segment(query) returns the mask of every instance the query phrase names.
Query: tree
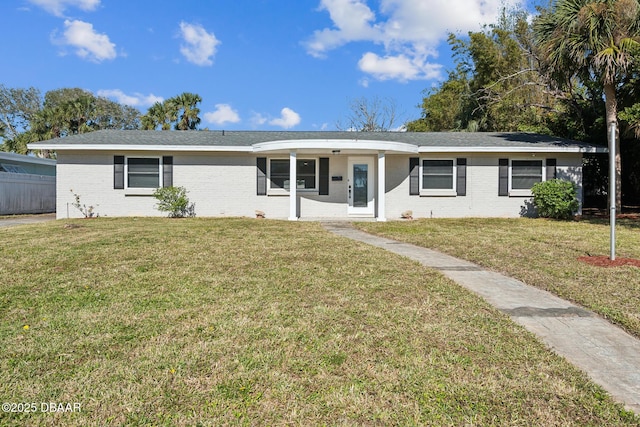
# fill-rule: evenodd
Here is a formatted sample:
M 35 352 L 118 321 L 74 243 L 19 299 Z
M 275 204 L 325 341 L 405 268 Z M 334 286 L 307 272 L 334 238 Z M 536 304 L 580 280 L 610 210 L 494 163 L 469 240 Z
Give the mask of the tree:
M 470 120 L 465 113 L 467 101 L 470 93 L 467 79 L 464 74 L 457 72 L 451 72 L 448 79 L 442 83 L 437 89 L 425 90 L 426 95 L 423 99 L 421 106 L 422 110 L 422 118 L 407 123 L 407 131 L 412 132 L 424 132 L 455 131 L 462 130 Z
M 157 102 L 149 108 L 146 114 L 141 118 L 142 128 L 146 130 L 154 130 L 159 127 L 163 130 L 170 130 L 173 124 L 174 129 L 179 130 L 195 130 L 202 120 L 199 116 L 200 110 L 197 106 L 203 100 L 200 96 L 196 94 L 186 92 L 168 99 L 161 103 Z
M 70 134 L 83 133 L 103 129 L 138 129 L 140 112 L 133 107 L 122 105 L 103 97 L 97 97 L 90 92 L 77 88 L 64 88 L 46 92 L 43 101 L 37 89 L 10 89 L 0 86 L 0 123 L 4 129 L 4 141 L 2 149 L 24 154 L 28 153 L 27 144 L 47 139 L 63 137 Z M 38 154 L 48 157 L 53 153 L 44 152 Z
M 199 116 L 200 110 L 197 106 L 198 103 L 202 102 L 202 98 L 196 94 L 186 92 L 172 98 L 167 101 L 174 111 L 175 110 L 178 116 L 178 120 L 175 126 L 175 130 L 195 130 L 201 121 Z
M 498 23 L 485 27 L 482 31 L 470 32 L 463 38 L 450 33 L 448 41 L 451 47 L 456 67 L 439 87 L 427 91 L 422 103 L 422 117 L 407 124 L 408 131 L 527 131 L 541 133 L 552 133 L 551 126 L 562 112 L 555 93 L 549 93 L 544 77 L 538 72 L 535 45 L 531 28 L 524 11 L 513 11 L 502 15 Z
M 395 100 L 390 98 L 382 99 L 376 96 L 370 99 L 363 97 L 353 99 L 349 101 L 350 113 L 346 119 L 346 125 L 339 121 L 335 126 L 340 130 L 344 130 L 366 132 L 379 132 L 392 130 L 398 119 L 398 114 Z
M 156 102 L 148 109 L 147 114 L 141 117 L 142 128 L 145 130 L 156 130 L 160 126 L 162 130 L 170 130 L 172 121 L 177 120 L 177 116 L 168 110 L 165 103 Z
M 2 130 L 0 137 L 4 140 L 3 149 L 7 151 L 14 151 L 12 148 L 19 145 L 15 140 L 23 132 L 28 129 L 30 121 L 41 108 L 42 102 L 40 91 L 32 87 L 26 89 L 22 88 L 8 88 L 0 83 L 0 127 Z
M 137 129 L 139 125 L 139 111 L 132 107 L 119 104 L 106 98 L 95 96 L 90 92 L 77 88 L 64 88 L 47 92 L 42 109 L 30 120 L 29 138 L 30 142 L 61 137 L 72 134 L 84 133 L 104 129 Z
M 547 10 L 543 10 L 535 23 L 535 32 L 538 43 L 541 48 L 547 71 L 561 87 L 571 85 L 574 79 L 586 81 L 595 75 L 602 84 L 605 102 L 606 120 L 606 129 L 612 124 L 618 125 L 618 105 L 617 90 L 628 70 L 633 65 L 640 46 L 640 5 L 638 0 L 558 0 Z M 621 209 L 621 171 L 620 136 L 618 131 L 615 136 L 616 160 L 616 190 L 615 201 L 617 209 Z

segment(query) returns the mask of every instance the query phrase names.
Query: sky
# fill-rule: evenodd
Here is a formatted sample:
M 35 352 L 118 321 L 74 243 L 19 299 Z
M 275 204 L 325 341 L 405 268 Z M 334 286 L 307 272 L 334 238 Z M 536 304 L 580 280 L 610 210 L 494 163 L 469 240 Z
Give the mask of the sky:
M 68 87 L 78 87 L 138 109 L 143 113 L 154 103 L 185 92 L 196 93 L 202 97 L 200 128 L 235 130 L 335 130 L 346 123 L 352 100 L 364 99 L 395 103 L 399 126 L 405 121 L 419 118 L 423 91 L 438 85 L 453 67 L 450 48 L 446 41 L 449 33 L 465 35 L 495 21 L 503 8 L 524 7 L 524 0 L 88 0 L 1 0 L 0 5 L 0 62 L 0 83 L 8 87 L 37 87 L 41 92 Z

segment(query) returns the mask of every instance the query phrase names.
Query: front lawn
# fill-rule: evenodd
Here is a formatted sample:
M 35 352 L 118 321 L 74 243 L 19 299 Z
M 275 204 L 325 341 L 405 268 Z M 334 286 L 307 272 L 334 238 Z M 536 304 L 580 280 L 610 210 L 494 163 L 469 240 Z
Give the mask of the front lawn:
M 419 264 L 379 249 L 331 235 L 318 224 L 244 219 L 104 219 L 72 220 L 0 229 L 0 393 L 3 403 L 35 403 L 36 412 L 0 412 L 0 426 L 42 425 L 466 425 L 637 425 L 639 420 L 615 403 L 582 373 L 546 349 L 535 338 L 474 295 Z M 46 411 L 50 402 L 81 406 L 77 412 Z
M 521 280 L 526 283 L 549 291 L 561 297 L 575 302 L 596 312 L 640 337 L 640 268 L 628 266 L 606 268 L 589 265 L 577 259 L 583 256 L 609 256 L 610 245 L 608 222 L 603 220 L 561 221 L 522 218 L 514 219 L 473 219 L 428 219 L 402 222 L 396 221 L 385 223 L 357 223 L 358 227 L 366 231 L 441 251 L 470 261 Z M 640 259 L 640 221 L 633 219 L 617 220 L 617 257 Z

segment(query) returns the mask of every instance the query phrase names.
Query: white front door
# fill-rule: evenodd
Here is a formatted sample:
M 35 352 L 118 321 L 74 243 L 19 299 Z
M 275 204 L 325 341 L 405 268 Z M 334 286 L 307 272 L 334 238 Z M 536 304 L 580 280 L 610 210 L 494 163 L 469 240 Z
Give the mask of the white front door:
M 365 157 L 349 157 L 348 164 L 348 215 L 352 216 L 373 217 L 375 213 L 374 185 L 373 173 L 374 165 L 373 158 Z

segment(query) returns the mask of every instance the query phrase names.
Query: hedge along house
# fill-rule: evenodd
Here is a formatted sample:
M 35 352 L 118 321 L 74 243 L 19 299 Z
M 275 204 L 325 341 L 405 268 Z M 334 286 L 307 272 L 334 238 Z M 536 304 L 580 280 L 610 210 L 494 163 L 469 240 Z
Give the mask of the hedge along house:
M 105 130 L 30 144 L 28 148 L 55 150 L 57 154 L 57 217 L 80 216 L 80 212 L 67 209 L 74 200 L 72 192 L 80 195 L 82 203 L 93 206 L 100 216 L 143 216 L 162 215 L 155 208 L 154 188 L 165 186 L 181 186 L 186 188 L 199 216 L 254 216 L 256 211 L 263 211 L 267 217 L 294 220 L 301 218 L 375 218 L 380 221 L 400 218 L 403 212 L 412 211 L 414 217 L 515 217 L 531 213 L 531 188 L 534 183 L 557 177 L 573 181 L 578 187 L 579 200 L 582 200 L 582 157 L 584 153 L 606 152 L 606 148 L 548 136 L 520 133 L 462 133 L 346 132 L 194 131 L 127 131 Z

